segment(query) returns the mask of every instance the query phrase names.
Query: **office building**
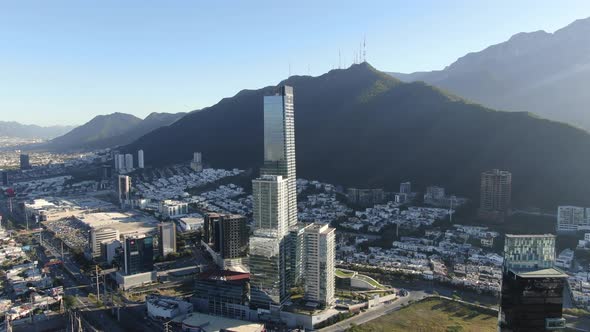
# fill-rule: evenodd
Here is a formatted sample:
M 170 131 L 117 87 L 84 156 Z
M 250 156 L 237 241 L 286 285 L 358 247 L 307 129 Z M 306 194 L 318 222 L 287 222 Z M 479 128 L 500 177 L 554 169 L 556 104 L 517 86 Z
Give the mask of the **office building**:
M 573 206 L 559 206 L 557 214 L 557 231 L 561 233 L 566 232 L 574 232 L 579 231 L 590 230 L 590 209 L 581 207 Z
M 370 207 L 379 204 L 383 203 L 385 199 L 385 193 L 383 189 L 375 188 L 377 189 L 369 189 L 347 188 L 347 198 L 350 203 L 364 207 Z
M 27 170 L 31 169 L 30 158 L 28 154 L 20 154 L 20 169 L 23 170 Z
M 131 235 L 124 238 L 123 253 L 123 267 L 125 275 L 130 275 L 152 271 L 154 266 L 154 260 L 153 237 L 144 235 Z
M 190 303 L 179 298 L 164 296 L 157 294 L 148 294 L 145 299 L 147 313 L 150 318 L 162 320 L 170 320 L 176 317 L 188 314 L 193 311 L 193 305 Z
M 118 180 L 118 192 L 119 202 L 123 205 L 127 204 L 127 203 L 130 199 L 131 183 L 131 179 L 129 176 L 123 175 L 119 175 Z
M 192 300 L 197 310 L 213 315 L 241 319 L 248 319 L 249 285 L 250 274 L 226 270 L 213 270 L 199 274 L 195 282 L 195 291 Z
M 329 306 L 334 303 L 335 295 L 335 229 L 326 224 L 315 223 L 305 228 L 305 270 L 304 276 L 305 284 L 305 293 L 304 297 L 306 301 L 315 303 L 323 307 Z
M 191 169 L 196 172 L 201 172 L 203 169 L 202 159 L 202 155 L 201 152 L 194 152 L 193 157 L 193 159 L 190 164 Z
M 555 257 L 555 236 L 550 234 L 540 235 L 513 235 L 507 234 L 505 239 L 503 272 L 499 321 L 499 332 L 518 332 L 551 331 L 565 328 L 565 320 L 562 315 L 564 285 L 567 275 L 554 267 Z
M 285 274 L 287 285 L 290 287 L 301 285 L 301 281 L 303 280 L 305 249 L 305 231 L 307 227 L 311 227 L 311 225 L 302 224 L 298 224 L 290 227 L 288 236 L 285 242 L 286 243 L 285 258 Z
M 132 154 L 126 154 L 125 157 L 125 169 L 128 171 L 132 171 L 134 168 L 134 159 Z
M 104 242 L 109 242 L 113 240 L 119 240 L 119 231 L 113 228 L 105 227 L 103 228 L 92 228 L 89 233 L 89 245 L 91 252 L 92 258 L 101 257 L 101 244 Z
M 158 226 L 159 241 L 158 243 L 160 256 L 164 257 L 169 254 L 177 252 L 176 241 L 176 228 L 174 222 L 168 222 L 164 223 L 160 223 Z
M 264 175 L 257 179 L 253 180 L 253 210 L 254 226 L 255 230 L 264 230 L 265 233 L 271 232 L 276 234 L 281 237 L 285 236 L 288 232 L 289 228 L 289 216 L 288 212 L 289 204 L 289 192 L 288 181 L 281 176 L 271 175 Z
M 273 233 L 266 236 L 259 234 L 251 237 L 249 251 L 250 283 L 251 292 L 250 305 L 256 308 L 269 309 L 273 307 L 278 307 L 287 299 L 288 291 L 284 274 L 284 261 L 282 254 L 284 244 L 282 238 L 278 238 Z
M 297 205 L 296 172 L 295 133 L 293 97 L 293 88 L 289 86 L 282 86 L 277 89 L 275 95 L 264 97 L 264 164 L 260 171 L 261 176 L 269 175 L 281 176 L 287 183 L 287 200 L 288 222 L 287 226 L 292 226 L 297 224 Z
M 480 206 L 478 214 L 481 219 L 492 221 L 500 222 L 504 221 L 505 217 L 511 212 L 511 180 L 512 176 L 510 172 L 494 169 L 494 170 L 484 172 L 481 174 L 480 193 Z
M 407 181 L 409 182 L 402 182 L 400 185 L 399 193 L 405 194 L 407 195 L 411 194 L 411 182 Z
M 246 218 L 244 216 L 238 215 L 211 213 L 206 213 L 204 220 L 204 229 L 202 243 L 206 249 L 212 256 L 214 261 L 222 268 L 229 268 L 243 264 L 243 259 L 247 256 L 249 240 L 249 231 Z
M 143 169 L 145 167 L 144 160 L 144 152 L 143 150 L 139 150 L 138 153 L 138 168 Z

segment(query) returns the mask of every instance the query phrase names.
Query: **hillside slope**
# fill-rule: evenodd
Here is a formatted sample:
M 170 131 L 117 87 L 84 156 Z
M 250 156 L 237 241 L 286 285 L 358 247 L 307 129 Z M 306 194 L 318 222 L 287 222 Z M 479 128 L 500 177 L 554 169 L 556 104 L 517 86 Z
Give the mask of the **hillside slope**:
M 294 86 L 298 176 L 351 186 L 397 188 L 401 180 L 410 179 L 419 188 L 433 184 L 445 186 L 451 192 L 477 198 L 480 171 L 493 168 L 502 168 L 513 172 L 514 199 L 517 206 L 534 206 L 551 207 L 559 203 L 581 204 L 590 202 L 589 168 L 590 134 L 568 125 L 538 118 L 527 113 L 499 112 L 463 100 L 424 83 L 403 83 L 363 62 L 344 70 L 335 70 L 318 77 L 291 77 L 283 83 Z M 272 93 L 274 86 L 256 90 L 245 90 L 210 107 L 188 115 L 170 126 L 158 129 L 124 148 L 130 151 L 144 148 L 147 162 L 158 165 L 189 160 L 193 151 L 201 151 L 205 161 L 215 167 L 257 168 L 263 159 L 263 96 Z

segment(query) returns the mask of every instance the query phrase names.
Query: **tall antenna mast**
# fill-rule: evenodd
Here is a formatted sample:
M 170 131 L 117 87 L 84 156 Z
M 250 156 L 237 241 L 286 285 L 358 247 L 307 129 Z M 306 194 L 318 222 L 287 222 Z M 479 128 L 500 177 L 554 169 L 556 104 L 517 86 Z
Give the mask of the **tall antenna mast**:
M 366 62 L 366 35 L 364 36 L 363 45 L 363 61 Z

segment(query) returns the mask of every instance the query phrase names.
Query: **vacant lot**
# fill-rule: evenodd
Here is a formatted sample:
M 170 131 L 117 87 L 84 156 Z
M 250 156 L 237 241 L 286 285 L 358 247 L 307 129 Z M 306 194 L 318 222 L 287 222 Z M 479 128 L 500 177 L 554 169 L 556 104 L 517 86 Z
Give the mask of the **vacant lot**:
M 441 299 L 429 299 L 416 303 L 362 325 L 353 327 L 347 331 L 352 332 L 398 332 L 406 331 L 429 332 L 493 332 L 497 331 L 497 316 L 454 302 Z

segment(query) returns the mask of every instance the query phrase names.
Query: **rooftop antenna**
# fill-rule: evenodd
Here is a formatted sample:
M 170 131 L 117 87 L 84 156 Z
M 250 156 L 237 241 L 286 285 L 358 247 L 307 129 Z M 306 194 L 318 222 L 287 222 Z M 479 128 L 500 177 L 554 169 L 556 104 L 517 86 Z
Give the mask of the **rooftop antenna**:
M 366 35 L 364 36 L 363 45 L 363 61 L 366 62 Z

